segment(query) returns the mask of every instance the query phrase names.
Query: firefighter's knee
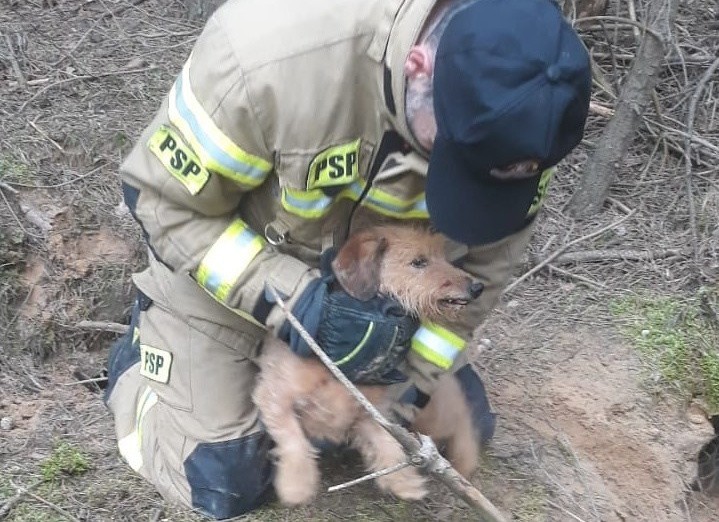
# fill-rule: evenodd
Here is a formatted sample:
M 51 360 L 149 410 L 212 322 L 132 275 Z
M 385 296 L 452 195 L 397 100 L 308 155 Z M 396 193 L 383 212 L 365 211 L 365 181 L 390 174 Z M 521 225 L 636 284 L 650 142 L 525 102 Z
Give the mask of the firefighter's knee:
M 211 443 L 199 443 L 184 462 L 184 471 L 190 487 L 192 506 L 207 515 L 216 519 L 223 519 L 237 516 L 249 512 L 267 501 L 271 493 L 272 467 L 269 455 L 271 444 L 269 436 L 262 430 L 234 440 Z

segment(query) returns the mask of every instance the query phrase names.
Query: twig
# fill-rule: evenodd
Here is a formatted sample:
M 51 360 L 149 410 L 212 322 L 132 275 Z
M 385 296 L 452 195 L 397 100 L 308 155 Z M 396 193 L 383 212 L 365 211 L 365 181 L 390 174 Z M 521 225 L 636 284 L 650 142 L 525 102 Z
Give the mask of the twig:
M 605 199 L 609 202 L 614 205 L 621 210 L 626 214 L 632 213 L 632 209 L 627 206 L 620 201 L 613 197 L 609 196 Z
M 73 522 L 80 522 L 80 520 L 58 506 L 27 490 L 26 494 L 31 497 L 49 507 L 69 520 Z
M 0 190 L 7 191 L 14 195 L 20 194 L 19 193 L 19 191 L 11 186 L 4 182 L 0 181 Z
M 3 191 L 0 189 L 0 196 L 3 200 L 12 216 L 17 223 L 21 230 L 30 237 L 38 239 L 44 239 L 44 236 L 32 233 L 25 228 L 16 213 L 7 199 Z
M 108 377 L 98 377 L 94 378 L 91 378 L 77 381 L 68 383 L 63 383 L 64 386 L 85 385 L 83 384 L 94 383 L 103 382 L 108 381 Z
M 9 58 L 13 71 L 17 78 L 18 84 L 21 88 L 25 89 L 27 86 L 27 81 L 24 75 L 15 55 L 14 48 L 10 35 L 5 34 L 4 39 L 9 52 Z
M 530 270 L 526 272 L 506 288 L 503 293 L 508 294 L 522 282 L 537 272 L 550 263 L 563 252 L 572 246 L 581 242 L 597 236 L 617 226 L 626 220 L 634 214 L 636 210 L 633 211 L 614 222 L 596 231 L 571 241 L 546 258 L 540 263 Z
M 575 25 L 587 21 L 612 21 L 620 24 L 629 25 L 636 27 L 658 39 L 660 41 L 664 41 L 660 34 L 645 25 L 633 20 L 625 18 L 605 15 L 606 16 L 592 16 L 575 19 Z
M 409 462 L 413 465 L 423 468 L 466 502 L 470 507 L 474 508 L 482 519 L 495 522 L 501 522 L 506 520 L 496 507 L 479 491 L 467 480 L 458 473 L 445 458 L 440 455 L 431 439 L 423 434 L 419 434 L 419 440 L 408 431 L 399 425 L 389 422 L 345 376 L 319 346 L 290 311 L 274 287 L 268 285 L 268 289 L 292 325 L 334 376 L 346 387 L 348 391 L 365 409 L 376 422 L 395 438 L 409 456 Z
M 65 151 L 61 145 L 60 145 L 41 129 L 32 121 L 28 119 L 28 123 L 42 136 L 46 139 L 57 148 L 60 152 L 65 153 Z
M 75 326 L 75 328 L 83 330 L 89 330 L 111 332 L 121 334 L 125 334 L 129 329 L 128 325 L 113 322 L 103 321 L 80 321 Z
M 719 56 L 714 61 L 701 78 L 690 101 L 688 112 L 686 128 L 687 134 L 685 141 L 685 180 L 688 197 L 688 202 L 691 232 L 692 234 L 692 245 L 695 263 L 699 267 L 699 234 L 697 224 L 693 192 L 692 175 L 691 146 L 696 108 L 700 97 L 707 83 L 719 66 Z
M 560 268 L 549 263 L 548 267 L 550 271 L 554 271 L 567 277 L 571 279 L 574 279 L 584 283 L 595 289 L 607 289 L 606 285 L 592 280 L 586 277 L 576 274 L 574 274 L 566 270 Z
M 626 261 L 640 261 L 658 259 L 684 255 L 686 253 L 680 249 L 669 249 L 658 251 L 634 250 L 594 250 L 571 252 L 561 255 L 553 260 L 553 264 L 560 265 L 575 264 L 579 263 L 611 261 L 619 260 Z M 543 262 L 537 259 L 536 263 Z
M 0 508 L 0 520 L 4 518 L 8 515 L 15 505 L 19 503 L 23 496 L 29 493 L 29 491 L 33 489 L 44 482 L 44 480 L 39 480 L 27 487 L 17 487 L 17 493 L 11 497 L 4 502 Z
M 338 491 L 369 480 L 393 473 L 411 465 L 409 462 L 403 462 L 395 465 L 361 477 L 357 479 L 337 485 L 329 487 L 326 491 L 331 492 Z
M 645 121 L 650 122 L 654 125 L 665 131 L 673 133 L 688 139 L 698 145 L 700 145 L 706 149 L 710 150 L 719 156 L 719 146 L 713 144 L 707 140 L 699 136 L 694 135 L 676 128 L 670 127 L 661 123 L 652 120 L 644 116 Z
M 81 180 L 90 176 L 98 171 L 106 165 L 104 162 L 90 171 L 84 174 L 80 175 L 73 179 L 63 182 L 51 185 L 34 185 L 26 184 L 15 182 L 9 182 L 10 184 L 21 187 L 25 188 L 40 189 L 52 189 L 57 188 L 75 183 Z
M 627 0 L 628 6 L 628 11 L 630 19 L 634 22 L 637 22 L 636 9 L 635 5 L 634 0 Z M 634 26 L 633 29 L 635 40 L 639 43 L 641 39 L 641 35 L 638 27 Z
M 589 111 L 595 114 L 608 118 L 614 115 L 614 109 L 600 105 L 600 104 L 590 101 L 589 107 Z
M 49 90 L 60 85 L 74 81 L 90 79 L 96 79 L 109 76 L 131 74 L 147 72 L 158 68 L 156 66 L 144 67 L 146 68 L 125 70 L 112 71 L 101 73 L 77 76 L 60 80 L 41 89 L 29 99 L 22 104 L 18 110 L 18 112 L 22 112 L 27 105 Z
M 562 506 L 548 499 L 544 500 L 550 505 L 556 508 L 561 510 L 565 513 L 570 516 L 575 520 L 579 522 L 586 522 L 586 521 L 568 510 Z

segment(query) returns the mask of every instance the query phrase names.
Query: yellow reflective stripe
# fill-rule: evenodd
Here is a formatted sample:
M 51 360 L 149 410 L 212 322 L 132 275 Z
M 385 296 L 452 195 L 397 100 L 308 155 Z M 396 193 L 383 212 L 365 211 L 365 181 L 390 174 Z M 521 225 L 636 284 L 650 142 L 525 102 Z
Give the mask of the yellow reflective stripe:
M 366 331 L 363 337 L 357 346 L 348 354 L 340 360 L 335 362 L 336 365 L 339 366 L 348 362 L 359 352 L 366 343 L 374 329 L 374 322 L 370 322 Z
M 534 197 L 526 216 L 531 216 L 539 211 L 547 195 L 549 184 L 556 170 L 555 166 L 545 170 L 541 174 L 541 176 L 538 185 L 537 193 Z
M 414 335 L 412 339 L 411 346 L 412 350 L 425 359 L 439 367 L 445 370 L 449 369 L 458 355 L 464 350 L 466 343 L 463 339 L 451 331 L 433 323 L 425 322 L 420 327 Z
M 363 204 L 379 213 L 393 217 L 410 218 L 428 218 L 429 216 L 426 205 L 425 194 L 422 193 L 408 200 L 404 200 L 380 190 L 376 187 L 369 190 L 367 197 L 363 202 Z
M 168 108 L 170 121 L 180 130 L 184 138 L 189 142 L 205 168 L 216 172 L 250 188 L 260 185 L 272 168 L 272 164 L 263 158 L 250 154 L 239 147 L 218 128 L 199 103 L 191 89 L 189 72 L 190 58 L 171 89 Z
M 218 300 L 224 302 L 235 283 L 256 256 L 265 246 L 264 239 L 251 230 L 242 220 L 236 219 L 228 227 L 203 258 L 196 272 L 196 280 Z
M 142 443 L 144 418 L 149 411 L 158 401 L 158 395 L 148 386 L 138 399 L 136 410 L 134 427 L 133 431 L 118 441 L 118 448 L 120 453 L 133 470 L 139 471 L 143 464 L 142 451 Z
M 284 209 L 293 214 L 310 219 L 320 218 L 327 214 L 335 203 L 342 199 L 349 199 L 353 201 L 358 201 L 362 194 L 366 183 L 362 179 L 348 186 L 333 197 L 326 195 L 322 189 L 316 189 L 305 191 L 283 186 L 281 202 Z M 387 193 L 377 188 L 371 188 L 361 204 L 376 212 L 391 217 L 403 219 L 417 219 L 428 218 L 428 215 L 424 192 L 408 200 L 403 200 Z

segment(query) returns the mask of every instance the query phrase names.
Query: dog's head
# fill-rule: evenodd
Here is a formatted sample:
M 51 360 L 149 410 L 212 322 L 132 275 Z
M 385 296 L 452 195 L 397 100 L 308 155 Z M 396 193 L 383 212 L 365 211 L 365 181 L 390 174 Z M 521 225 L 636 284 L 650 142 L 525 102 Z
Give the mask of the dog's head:
M 332 264 L 333 271 L 344 290 L 357 299 L 364 300 L 370 299 L 379 293 L 392 296 L 409 312 L 428 320 L 457 316 L 471 300 L 479 296 L 483 288 L 481 284 L 472 280 L 467 273 L 453 266 L 445 259 L 444 237 L 418 228 L 386 226 L 372 228 L 352 235 L 338 253 Z

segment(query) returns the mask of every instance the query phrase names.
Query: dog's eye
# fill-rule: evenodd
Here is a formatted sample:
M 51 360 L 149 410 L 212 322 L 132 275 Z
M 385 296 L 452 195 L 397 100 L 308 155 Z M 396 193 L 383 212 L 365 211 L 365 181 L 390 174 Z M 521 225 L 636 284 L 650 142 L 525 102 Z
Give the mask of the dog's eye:
M 421 256 L 412 260 L 410 264 L 414 268 L 424 268 L 428 265 L 428 261 L 426 257 Z

